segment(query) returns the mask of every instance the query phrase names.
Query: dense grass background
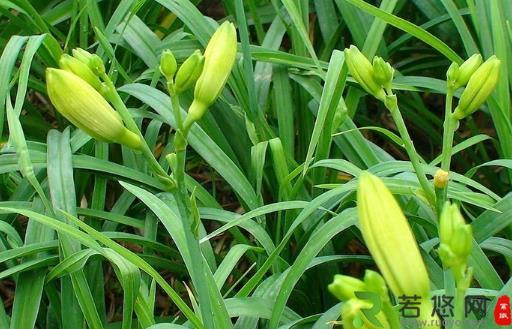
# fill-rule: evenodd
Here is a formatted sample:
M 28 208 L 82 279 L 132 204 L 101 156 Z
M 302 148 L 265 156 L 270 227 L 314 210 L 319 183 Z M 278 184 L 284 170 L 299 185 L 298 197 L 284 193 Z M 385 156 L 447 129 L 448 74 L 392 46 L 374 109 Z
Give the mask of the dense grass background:
M 212 317 L 217 328 L 329 328 L 339 316 L 340 305 L 325 289 L 336 272 L 360 277 L 366 268 L 375 268 L 356 226 L 355 193 L 358 173 L 367 169 L 381 178 L 397 197 L 412 226 L 437 294 L 451 285 L 434 250 L 438 242 L 436 216 L 417 193 L 419 185 L 388 112 L 348 78 L 342 50 L 353 43 L 369 57 L 379 55 L 393 64 L 400 108 L 428 175 L 433 175 L 440 161 L 446 68 L 478 52 L 486 58 L 495 53 L 503 62 L 498 88 L 482 110 L 463 122 L 456 134 L 449 197 L 460 204 L 465 217 L 472 222 L 475 244 L 470 260 L 475 276 L 472 292 L 492 297 L 512 293 L 510 270 L 512 255 L 512 197 L 509 193 L 512 174 L 512 136 L 510 89 L 512 58 L 512 2 L 507 0 L 310 0 L 255 0 L 193 1 L 189 0 L 51 1 L 0 0 L 0 134 L 3 146 L 0 156 L 0 297 L 0 328 L 90 328 L 146 328 L 158 322 L 177 323 L 162 328 L 202 325 L 204 317 Z M 236 23 L 239 36 L 239 60 L 221 97 L 191 133 L 187 183 L 196 196 L 202 220 L 199 231 L 213 307 L 213 316 L 199 314 L 187 267 L 191 262 L 173 197 L 149 171 L 141 155 L 118 145 L 96 142 L 55 113 L 46 95 L 44 68 L 56 66 L 60 55 L 78 46 L 100 55 L 163 168 L 169 167 L 164 158 L 171 150 L 175 121 L 158 70 L 160 52 L 170 47 L 180 63 L 196 49 L 203 49 L 218 23 L 227 19 Z M 182 106 L 192 101 L 192 92 L 182 97 Z

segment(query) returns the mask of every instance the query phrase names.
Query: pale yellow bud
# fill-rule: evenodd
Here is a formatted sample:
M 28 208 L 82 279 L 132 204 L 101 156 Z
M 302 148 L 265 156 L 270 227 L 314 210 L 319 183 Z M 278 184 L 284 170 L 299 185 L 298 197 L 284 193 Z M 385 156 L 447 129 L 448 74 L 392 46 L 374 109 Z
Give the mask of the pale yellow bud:
M 388 285 L 396 296 L 407 295 L 416 295 L 424 297 L 428 296 L 430 291 L 428 274 L 417 244 L 408 222 L 394 197 L 379 178 L 367 172 L 363 172 L 359 178 L 359 184 L 357 192 L 357 208 L 361 232 L 368 248 Z
M 201 74 L 195 86 L 193 103 L 189 109 L 185 124 L 199 120 L 204 114 L 209 106 L 217 99 L 225 84 L 230 74 L 236 58 L 237 48 L 237 36 L 235 26 L 229 22 L 224 22 L 211 37 L 204 54 L 204 66 Z
M 140 137 L 126 128 L 118 114 L 100 94 L 84 80 L 70 72 L 64 70 L 49 68 L 46 72 L 47 89 L 50 100 L 57 110 L 68 120 L 91 136 L 101 141 L 121 143 L 131 148 L 138 149 L 141 145 Z

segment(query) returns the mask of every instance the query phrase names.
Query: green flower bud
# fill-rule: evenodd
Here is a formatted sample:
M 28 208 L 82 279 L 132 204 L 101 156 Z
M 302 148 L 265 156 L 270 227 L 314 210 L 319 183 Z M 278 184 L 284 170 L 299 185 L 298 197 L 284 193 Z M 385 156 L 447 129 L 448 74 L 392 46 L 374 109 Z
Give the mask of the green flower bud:
M 394 70 L 389 63 L 384 61 L 381 57 L 376 56 L 373 60 L 374 79 L 378 84 L 382 86 L 386 89 L 391 89 L 391 85 L 393 78 Z
M 74 57 L 80 61 L 88 66 L 89 68 L 95 75 L 100 76 L 105 73 L 105 68 L 103 60 L 96 54 L 92 54 L 85 50 L 80 48 L 76 48 L 72 50 L 73 57 Z
M 103 60 L 97 55 L 95 54 L 93 54 L 89 60 L 89 67 L 93 72 L 99 76 L 100 76 L 106 73 L 105 68 Z
M 58 111 L 67 119 L 76 126 L 84 131 L 91 136 L 101 141 L 120 143 L 137 150 L 141 145 L 140 137 L 126 128 L 123 123 L 119 115 L 99 93 L 84 80 L 70 72 L 64 70 L 49 68 L 46 72 L 47 89 L 50 100 Z
M 76 48 L 72 50 L 72 53 L 73 57 L 79 60 L 83 63 L 87 65 L 89 64 L 89 62 L 90 58 L 91 60 L 92 54 L 85 50 L 81 48 Z
M 365 270 L 364 283 L 367 291 L 373 292 L 379 295 L 382 302 L 390 302 L 389 296 L 388 289 L 385 281 L 383 277 L 378 273 L 374 271 L 370 270 Z
M 379 312 L 374 316 L 379 323 L 372 323 L 364 314 L 363 310 L 369 310 L 374 306 L 365 301 L 357 299 L 352 299 L 347 302 L 343 304 L 341 313 L 342 313 L 343 328 L 346 329 L 387 329 L 391 328 L 389 323 L 386 317 L 383 312 Z
M 328 290 L 337 298 L 342 301 L 346 301 L 353 298 L 356 298 L 354 293 L 357 291 L 366 291 L 365 283 L 358 279 L 350 276 L 340 275 L 335 275 L 332 283 L 328 285 Z
M 175 84 L 176 92 L 179 94 L 192 87 L 193 87 L 203 70 L 204 62 L 204 57 L 198 49 L 191 55 L 190 55 L 180 67 L 176 75 Z
M 451 205 L 448 201 L 444 206 L 440 219 L 439 234 L 440 242 L 439 255 L 446 267 L 451 268 L 457 266 L 465 265 L 466 263 L 472 248 L 473 240 L 472 230 L 470 225 L 466 224 L 457 205 Z
M 176 72 L 177 68 L 177 63 L 175 58 L 171 50 L 167 49 L 163 51 L 163 52 L 160 59 L 160 65 L 159 67 L 161 74 L 165 77 L 167 81 L 172 81 Z
M 451 88 L 455 90 L 455 83 L 457 80 L 460 73 L 460 67 L 457 63 L 453 62 L 450 66 L 447 71 L 446 78 L 447 76 L 447 83 Z
M 65 54 L 59 59 L 59 66 L 63 69 L 67 71 L 71 72 L 84 80 L 88 83 L 95 89 L 99 91 L 102 87 L 102 84 L 98 76 L 93 73 L 89 66 L 85 64 L 79 60 L 69 55 Z
M 394 197 L 379 178 L 364 171 L 359 178 L 359 184 L 357 192 L 357 206 L 360 229 L 367 246 L 389 287 L 396 296 L 405 295 L 409 296 L 416 295 L 424 297 L 428 296 L 430 289 L 428 275 L 417 244 L 408 222 Z
M 460 64 L 459 72 L 454 84 L 454 90 L 467 84 L 471 77 L 473 75 L 483 62 L 481 54 L 474 54 L 461 65 Z
M 228 22 L 224 22 L 211 37 L 204 54 L 204 67 L 200 76 L 197 81 L 194 92 L 194 100 L 190 107 L 185 123 L 185 125 L 189 125 L 193 122 L 199 120 L 204 114 L 209 106 L 217 99 L 225 84 L 229 76 L 235 61 L 237 50 L 237 37 L 236 30 L 233 24 Z
M 497 84 L 499 76 L 499 70 L 501 62 L 496 56 L 492 56 L 473 73 L 467 85 L 462 94 L 459 102 L 453 114 L 455 119 L 460 120 L 472 114 L 484 103 L 494 90 Z
M 356 46 L 351 45 L 349 49 L 345 49 L 345 58 L 347 65 L 349 71 L 352 76 L 361 86 L 365 90 L 379 100 L 384 101 L 386 95 L 384 90 L 381 86 L 375 79 L 374 69 L 372 65 L 368 59 L 362 54 Z

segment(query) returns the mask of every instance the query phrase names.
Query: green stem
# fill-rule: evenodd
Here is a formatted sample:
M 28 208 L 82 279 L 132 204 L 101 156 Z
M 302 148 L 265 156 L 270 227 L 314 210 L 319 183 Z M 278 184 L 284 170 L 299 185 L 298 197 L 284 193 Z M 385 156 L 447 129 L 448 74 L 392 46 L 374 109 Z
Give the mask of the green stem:
M 443 134 L 443 142 L 441 168 L 449 173 L 451 160 L 454 135 L 456 128 L 457 120 L 453 118 L 452 111 L 453 90 L 450 88 L 448 88 L 446 99 L 445 112 L 445 118 L 443 126 L 444 129 Z
M 174 83 L 168 81 L 167 84 L 168 92 L 170 96 L 172 109 L 176 122 L 176 126 L 178 130 L 183 130 L 183 121 L 180 107 L 179 98 L 179 94 L 177 94 L 175 90 Z
M 215 328 L 213 323 L 210 299 L 207 282 L 208 282 L 206 270 L 208 272 L 207 266 L 200 249 L 200 245 L 198 239 L 194 235 L 192 231 L 192 216 L 190 212 L 190 201 L 185 182 L 185 175 L 186 153 L 187 145 L 186 136 L 181 130 L 177 130 L 174 141 L 176 154 L 176 170 L 174 173 L 178 189 L 175 195 L 183 225 L 187 244 L 190 254 L 191 266 L 190 270 L 193 283 L 196 288 L 204 324 L 206 328 Z
M 461 324 L 465 316 L 464 312 L 465 298 L 466 293 L 470 286 L 472 278 L 472 269 L 467 267 L 464 263 L 464 265 L 456 266 L 452 268 L 453 274 L 455 279 L 456 287 L 455 303 L 454 316 L 454 324 L 452 329 L 460 329 L 464 327 Z
M 390 112 L 399 132 L 409 157 L 417 176 L 419 182 L 426 195 L 427 199 L 433 207 L 435 204 L 435 197 L 433 188 L 427 178 L 424 170 L 420 162 L 420 158 L 416 151 L 412 140 L 409 134 L 402 116 L 398 107 L 396 95 L 386 97 L 385 105 Z
M 452 88 L 448 87 L 446 99 L 445 110 L 445 118 L 443 126 L 443 142 L 441 158 L 441 169 L 449 173 L 450 169 L 451 159 L 452 155 L 453 143 L 455 131 L 457 129 L 458 121 L 453 118 L 452 109 L 452 103 L 454 91 Z M 447 199 L 447 192 L 448 184 L 438 194 L 438 201 L 437 199 L 438 208 L 442 209 L 442 205 L 444 204 Z
M 153 153 L 147 144 L 141 132 L 118 93 L 113 83 L 107 74 L 103 73 L 101 77 L 105 83 L 108 89 L 109 99 L 114 107 L 120 115 L 129 130 L 137 134 L 142 141 L 140 150 L 150 165 L 150 168 L 156 176 L 165 186 L 168 191 L 172 191 L 175 187 L 175 183 L 172 178 L 170 178 L 165 170 L 164 170 L 156 159 Z

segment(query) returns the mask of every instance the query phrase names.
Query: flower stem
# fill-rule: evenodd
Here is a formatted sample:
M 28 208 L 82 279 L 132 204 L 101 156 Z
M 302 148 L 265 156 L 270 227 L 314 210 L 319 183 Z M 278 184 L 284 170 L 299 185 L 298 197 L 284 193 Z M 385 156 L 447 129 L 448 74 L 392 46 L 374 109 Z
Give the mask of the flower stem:
M 453 118 L 452 109 L 452 103 L 454 91 L 452 87 L 448 87 L 446 98 L 445 111 L 445 118 L 443 126 L 443 142 L 441 158 L 441 169 L 449 173 L 451 161 L 453 145 L 454 134 L 458 124 L 457 120 Z M 448 185 L 447 185 L 437 193 L 437 204 L 439 209 L 441 209 L 447 198 L 447 191 Z
M 420 158 L 416 151 L 412 140 L 409 134 L 402 116 L 398 107 L 396 95 L 386 96 L 385 105 L 389 110 L 396 125 L 405 147 L 420 184 L 426 195 L 427 199 L 432 206 L 434 206 L 435 200 L 435 196 L 433 188 L 427 178 L 424 170 L 420 162 Z
M 174 181 L 161 166 L 155 157 L 153 153 L 147 144 L 140 130 L 130 114 L 126 106 L 122 100 L 109 76 L 104 72 L 101 77 L 105 83 L 107 88 L 108 97 L 114 107 L 120 115 L 129 130 L 135 133 L 140 137 L 142 144 L 140 150 L 148 162 L 151 169 L 156 176 L 165 186 L 166 190 L 171 191 L 175 188 L 175 183 Z

